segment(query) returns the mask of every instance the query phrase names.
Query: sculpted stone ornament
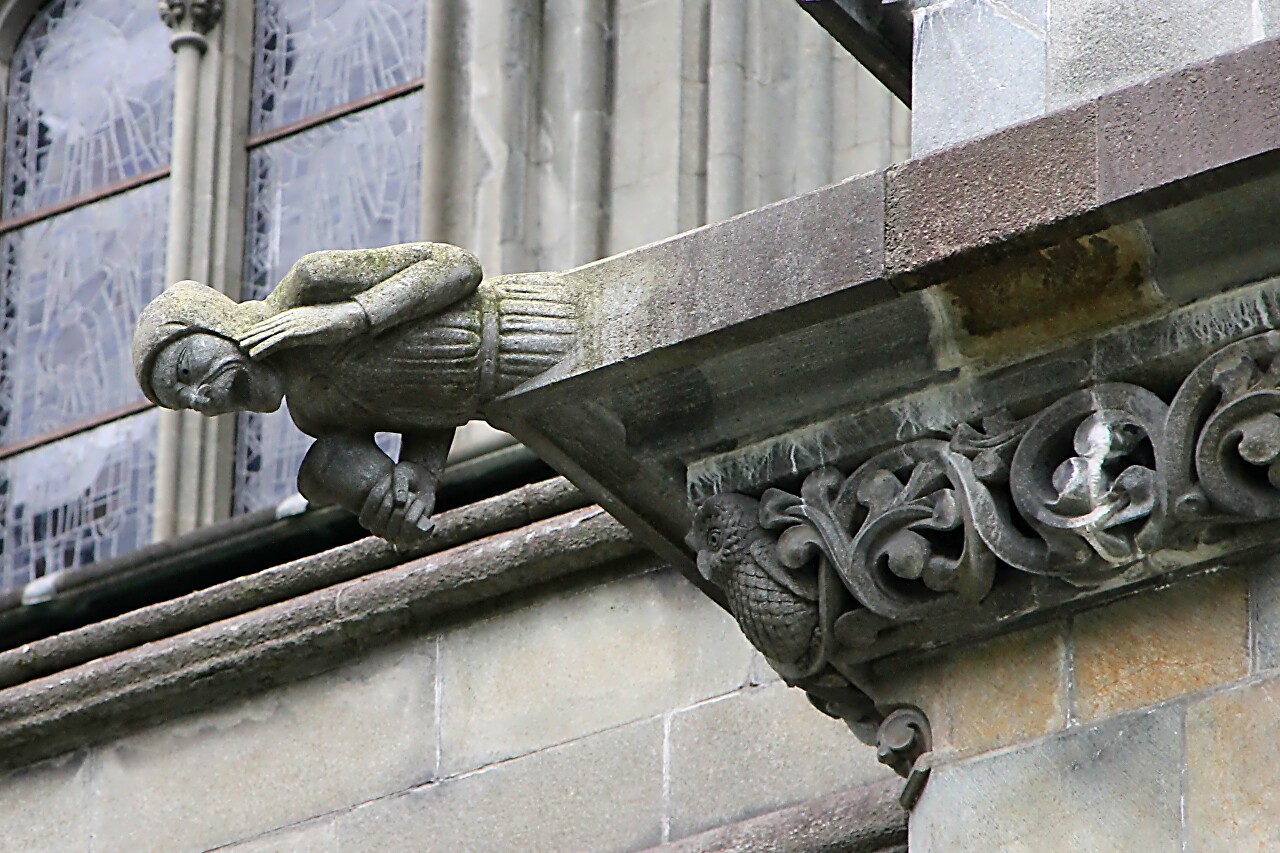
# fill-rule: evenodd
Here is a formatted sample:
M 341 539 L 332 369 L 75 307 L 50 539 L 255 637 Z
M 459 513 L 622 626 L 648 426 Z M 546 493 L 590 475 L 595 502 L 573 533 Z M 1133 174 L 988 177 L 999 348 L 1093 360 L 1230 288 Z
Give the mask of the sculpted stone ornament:
M 221 19 L 223 8 L 223 0 L 160 0 L 158 8 L 161 19 L 172 30 L 189 21 L 192 29 L 199 33 L 208 33 Z
M 1153 390 L 1129 383 L 1103 383 L 1072 393 L 1021 421 L 997 412 L 977 427 L 959 423 L 948 436 L 911 441 L 872 457 L 847 475 L 830 467 L 811 472 L 797 494 L 771 487 L 758 498 L 728 492 L 701 503 L 688 540 L 704 576 L 721 588 L 746 635 L 789 682 L 807 690 L 817 705 L 865 736 L 869 722 L 882 719 L 877 735 L 882 756 L 902 773 L 920 743 L 927 743 L 927 720 L 909 717 L 920 738 L 905 737 L 900 714 L 888 731 L 895 709 L 867 710 L 875 706 L 856 686 L 870 646 L 889 628 L 947 618 L 978 608 L 1005 574 L 1020 573 L 1050 578 L 1081 591 L 1121 586 L 1167 571 L 1176 561 L 1146 559 L 1162 551 L 1186 550 L 1220 538 L 1225 526 L 1280 519 L 1280 331 L 1239 340 L 1205 359 L 1186 376 L 1168 402 Z M 830 699 L 841 688 L 847 692 L 842 702 Z
M 208 416 L 241 411 L 274 412 L 287 399 L 289 413 L 301 431 L 317 438 L 299 467 L 298 488 L 311 503 L 340 505 L 357 514 L 365 529 L 396 544 L 411 545 L 430 533 L 436 488 L 456 427 L 480 416 L 480 406 L 550 368 L 565 355 L 575 336 L 577 312 L 573 288 L 557 273 L 530 273 L 483 280 L 479 262 L 468 252 L 447 244 L 415 243 L 377 249 L 323 251 L 304 256 L 264 300 L 238 303 L 209 287 L 188 280 L 172 285 L 145 308 L 135 329 L 133 354 L 136 376 L 148 400 L 166 408 L 194 410 Z M 376 432 L 399 433 L 403 439 L 399 459 L 393 462 L 373 441 Z

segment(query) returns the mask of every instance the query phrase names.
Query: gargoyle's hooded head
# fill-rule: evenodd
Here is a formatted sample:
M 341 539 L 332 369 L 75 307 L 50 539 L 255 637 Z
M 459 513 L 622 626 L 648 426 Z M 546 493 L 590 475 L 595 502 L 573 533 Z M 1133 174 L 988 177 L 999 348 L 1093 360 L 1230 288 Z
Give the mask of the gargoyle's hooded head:
M 269 313 L 262 302 L 238 303 L 212 288 L 193 281 L 181 281 L 170 286 L 145 307 L 135 327 L 132 353 L 136 378 L 146 398 L 153 403 L 170 408 L 202 408 L 198 405 L 174 403 L 173 394 L 166 394 L 156 387 L 157 359 L 179 341 L 198 335 L 199 339 L 192 338 L 192 343 L 208 341 L 226 350 L 230 358 L 250 369 L 247 357 L 241 358 L 238 338 L 249 326 Z M 206 413 L 216 413 L 212 407 Z

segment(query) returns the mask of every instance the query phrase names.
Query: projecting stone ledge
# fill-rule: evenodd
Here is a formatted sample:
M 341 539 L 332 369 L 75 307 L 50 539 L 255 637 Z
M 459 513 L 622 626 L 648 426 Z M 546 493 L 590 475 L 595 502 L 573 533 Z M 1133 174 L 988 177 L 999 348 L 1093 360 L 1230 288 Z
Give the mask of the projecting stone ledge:
M 1273 40 L 899 166 L 848 181 L 567 273 L 585 292 L 580 345 L 556 368 L 486 406 L 486 417 L 528 443 L 733 613 L 750 639 L 785 676 L 905 771 L 929 742 L 928 723 L 874 702 L 859 689 L 870 665 L 909 659 L 924 650 L 999 634 L 1167 581 L 1247 560 L 1275 539 L 1280 504 L 1280 109 L 1280 42 Z

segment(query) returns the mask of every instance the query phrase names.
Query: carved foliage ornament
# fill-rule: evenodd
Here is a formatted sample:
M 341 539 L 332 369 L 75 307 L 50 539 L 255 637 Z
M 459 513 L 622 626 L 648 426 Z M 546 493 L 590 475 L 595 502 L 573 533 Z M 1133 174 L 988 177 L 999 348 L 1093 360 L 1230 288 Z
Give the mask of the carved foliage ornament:
M 158 6 L 160 17 L 169 28 L 176 29 L 182 25 L 189 22 L 191 29 L 200 34 L 208 33 L 220 21 L 223 10 L 223 0 L 160 0 Z
M 1150 390 L 1128 383 L 1107 383 L 1079 390 L 1021 421 L 997 413 L 977 427 L 962 423 L 946 438 L 917 439 L 877 455 L 846 476 L 831 467 L 807 476 L 797 494 L 770 488 L 759 499 L 737 494 L 718 494 L 700 505 L 689 539 L 702 574 L 724 590 L 730 608 L 749 639 L 789 681 L 805 687 L 835 677 L 830 663 L 871 644 L 885 627 L 928 620 L 979 605 L 1001 573 L 1018 572 L 1055 578 L 1085 588 L 1141 577 L 1140 560 L 1158 550 L 1192 546 L 1213 526 L 1280 518 L 1280 333 L 1270 332 L 1230 344 L 1196 366 L 1168 404 Z

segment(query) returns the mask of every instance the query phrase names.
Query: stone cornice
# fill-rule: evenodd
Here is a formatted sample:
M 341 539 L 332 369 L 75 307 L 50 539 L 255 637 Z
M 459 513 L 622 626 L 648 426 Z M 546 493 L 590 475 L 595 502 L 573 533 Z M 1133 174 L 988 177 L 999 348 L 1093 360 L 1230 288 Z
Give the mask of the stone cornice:
M 121 734 L 157 715 L 172 716 L 322 671 L 402 635 L 429 629 L 459 611 L 492 599 L 586 571 L 606 571 L 611 564 L 622 570 L 645 556 L 622 527 L 596 507 L 576 510 L 426 557 L 215 621 L 0 690 L 0 768 L 15 767 Z M 145 622 L 149 608 L 138 613 Z

